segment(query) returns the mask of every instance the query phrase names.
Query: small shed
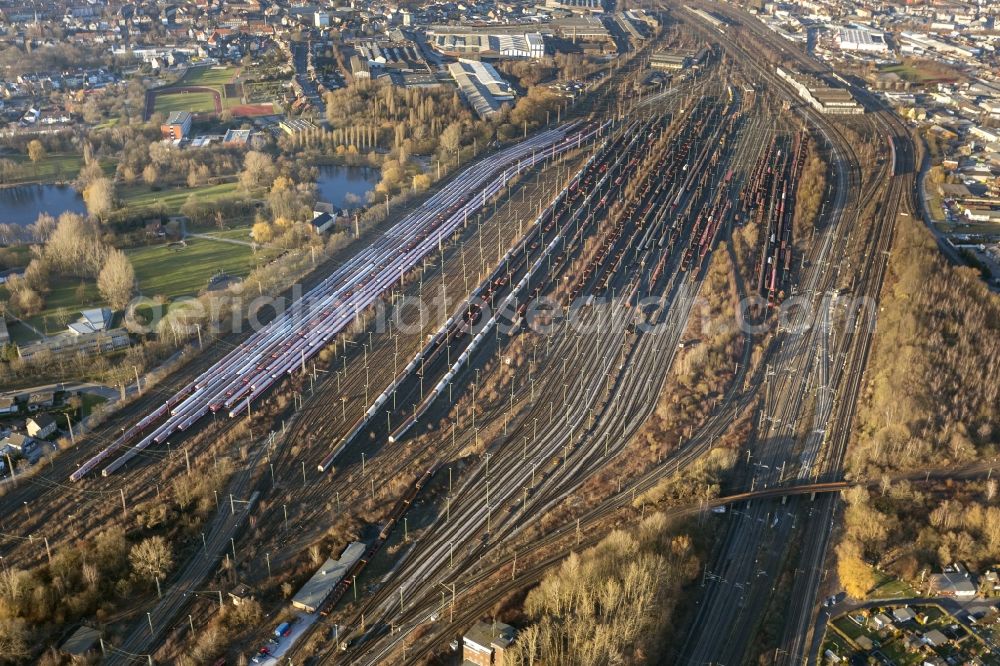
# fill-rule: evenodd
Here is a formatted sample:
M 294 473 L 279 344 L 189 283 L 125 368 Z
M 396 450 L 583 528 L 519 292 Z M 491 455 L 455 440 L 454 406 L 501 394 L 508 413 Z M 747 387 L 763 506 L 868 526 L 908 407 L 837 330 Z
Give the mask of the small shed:
M 27 405 L 29 411 L 33 412 L 39 409 L 51 407 L 54 405 L 55 399 L 55 395 L 53 391 L 40 391 L 31 394 L 28 398 Z
M 888 616 L 883 613 L 877 613 L 872 619 L 872 624 L 877 630 L 881 630 L 890 627 L 892 624 L 892 620 Z

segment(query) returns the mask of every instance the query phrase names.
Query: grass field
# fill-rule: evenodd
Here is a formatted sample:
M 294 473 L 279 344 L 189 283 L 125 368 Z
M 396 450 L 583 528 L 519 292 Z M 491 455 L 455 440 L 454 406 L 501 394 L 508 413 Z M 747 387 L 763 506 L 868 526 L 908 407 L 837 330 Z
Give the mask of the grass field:
M 8 159 L 23 167 L 24 173 L 21 182 L 36 181 L 44 182 L 51 181 L 60 181 L 71 180 L 78 175 L 83 163 L 82 155 L 76 154 L 53 154 L 48 155 L 37 163 L 32 163 L 26 155 L 8 155 L 3 158 Z
M 94 280 L 81 280 L 74 278 L 52 277 L 50 281 L 50 291 L 45 294 L 45 308 L 41 313 L 27 319 L 26 322 L 40 331 L 54 333 L 65 328 L 65 324 L 76 319 L 82 309 L 104 305 Z M 17 342 L 24 342 L 38 337 L 26 327 L 19 327 L 18 335 L 13 329 L 11 333 Z M 0 286 L 0 299 L 7 299 L 8 293 Z M 82 299 L 77 296 L 81 282 L 83 284 Z
M 160 245 L 128 250 L 127 253 L 134 266 L 142 295 L 149 297 L 161 296 L 171 300 L 185 296 L 194 296 L 206 288 L 211 277 L 221 271 L 230 275 L 244 277 L 260 262 L 266 261 L 270 256 L 262 253 L 254 254 L 250 247 L 234 244 L 195 238 L 187 240 L 185 247 Z
M 29 183 L 67 182 L 76 178 L 83 164 L 82 155 L 71 153 L 53 153 L 36 163 L 32 163 L 28 157 L 22 154 L 4 155 L 0 156 L 19 165 L 21 173 L 7 180 L 2 184 L 11 185 Z M 115 162 L 107 160 L 101 160 L 101 165 L 104 171 L 109 175 L 114 173 Z
M 933 68 L 929 66 L 923 66 L 918 63 L 898 63 L 890 65 L 886 65 L 878 68 L 880 73 L 894 73 L 904 80 L 918 85 L 933 81 L 938 81 L 953 77 L 954 75 L 949 68 Z
M 873 589 L 869 593 L 869 597 L 873 599 L 888 598 L 901 598 L 917 596 L 917 592 L 911 586 L 895 577 L 883 573 L 873 569 L 873 573 L 876 578 L 876 583 Z
M 157 210 L 161 204 L 165 214 L 169 215 L 178 213 L 180 209 L 193 194 L 200 202 L 211 202 L 237 195 L 239 187 L 236 182 L 205 186 L 198 188 L 179 188 L 154 191 L 145 184 L 119 187 L 118 194 L 124 205 L 136 211 L 147 210 Z
M 865 633 L 864 629 L 858 625 L 852 620 L 845 615 L 838 618 L 833 621 L 834 626 L 843 634 L 853 640 L 856 639 Z
M 178 92 L 174 93 L 157 93 L 155 98 L 154 111 L 167 114 L 174 111 L 188 111 L 194 113 L 215 113 L 215 107 L 214 96 L 208 92 Z
M 198 85 L 216 87 L 231 83 L 240 70 L 236 67 L 231 67 L 215 68 L 208 66 L 202 66 L 198 67 L 192 67 L 188 69 L 177 85 Z
M 896 74 L 906 81 L 915 82 L 919 82 L 923 80 L 920 71 L 915 67 L 911 65 L 900 63 L 888 65 L 879 68 L 879 72 L 884 73 L 892 73 Z

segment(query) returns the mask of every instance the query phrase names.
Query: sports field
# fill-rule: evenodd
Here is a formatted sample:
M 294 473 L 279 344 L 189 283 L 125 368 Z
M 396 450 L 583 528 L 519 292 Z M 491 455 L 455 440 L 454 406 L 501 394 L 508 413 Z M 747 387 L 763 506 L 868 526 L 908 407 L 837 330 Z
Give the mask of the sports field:
M 240 70 L 236 67 L 224 67 L 220 68 L 205 66 L 189 68 L 177 85 L 220 86 L 231 83 Z
M 196 66 L 188 69 L 183 77 L 172 86 L 156 90 L 147 90 L 146 113 L 147 119 L 155 112 L 167 114 L 173 111 L 188 111 L 196 114 L 207 115 L 220 113 L 225 109 L 241 106 L 242 100 L 241 85 L 233 82 L 241 70 L 237 67 L 228 67 Z
M 212 92 L 193 91 L 189 92 L 159 92 L 155 94 L 154 111 L 166 114 L 175 111 L 188 111 L 192 113 L 212 113 L 216 112 L 215 96 Z

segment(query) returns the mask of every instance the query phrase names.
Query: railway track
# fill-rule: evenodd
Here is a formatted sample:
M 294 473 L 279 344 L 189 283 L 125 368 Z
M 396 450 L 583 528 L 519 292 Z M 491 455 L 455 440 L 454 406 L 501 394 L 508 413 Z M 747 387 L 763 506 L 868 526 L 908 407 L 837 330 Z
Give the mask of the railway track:
M 812 348 L 818 351 L 817 355 L 806 354 L 806 370 L 797 370 L 795 375 L 815 378 L 815 414 L 810 416 L 802 412 L 803 417 L 814 419 L 815 424 L 811 434 L 797 450 L 800 461 L 799 475 L 818 475 L 821 468 L 815 463 L 824 451 L 826 420 L 834 406 L 832 391 L 841 384 L 841 366 L 830 367 L 829 357 L 844 358 L 852 337 L 850 331 L 838 336 L 835 347 L 830 345 L 830 329 L 828 319 L 831 304 L 828 298 L 820 303 L 821 318 L 812 330 L 820 330 L 817 334 L 810 333 L 802 338 L 811 339 L 807 347 L 799 349 L 789 360 L 802 357 L 803 350 Z M 729 613 L 728 620 L 708 621 L 703 617 L 695 620 L 695 625 L 716 636 L 723 626 L 730 627 L 731 640 L 723 642 L 726 651 L 718 650 L 712 654 L 708 646 L 720 644 L 692 637 L 685 656 L 696 661 L 710 659 L 725 661 L 742 659 L 748 644 L 749 627 L 756 626 L 764 611 L 761 599 L 767 599 L 767 593 L 754 595 L 741 591 L 739 596 L 753 600 L 750 604 L 740 600 L 737 613 Z M 743 558 L 748 559 L 746 553 L 755 552 L 764 553 L 766 549 L 771 549 L 766 558 L 760 557 L 765 564 L 766 578 L 764 584 L 769 585 L 782 558 L 779 554 L 783 552 L 794 528 L 794 519 L 782 522 L 775 533 L 765 538 L 759 522 L 771 520 L 763 513 L 777 510 L 766 503 L 747 512 L 744 523 L 759 525 L 753 528 L 746 526 L 731 533 L 731 540 L 722 546 L 721 553 L 743 553 Z M 765 409 L 771 424 L 772 442 L 763 449 L 754 478 L 763 483 L 781 483 L 781 476 L 773 470 L 777 462 L 782 464 L 789 446 L 780 444 L 789 440 L 779 434 L 774 426 L 797 422 L 803 406 L 801 400 L 787 399 L 789 395 L 801 395 L 801 389 L 789 388 L 788 379 L 782 378 L 772 400 Z M 811 611 L 818 579 L 817 566 L 799 567 L 798 571 L 809 572 L 808 576 L 797 577 L 792 598 L 792 609 L 783 610 L 796 624 Z M 712 582 L 715 588 L 730 588 L 735 583 L 745 584 L 749 588 L 755 583 L 745 561 L 740 569 L 727 562 L 729 566 L 718 570 L 719 583 Z M 886 166 L 882 166 L 865 184 L 860 201 L 874 200 L 886 195 L 884 184 Z M 829 506 L 821 509 L 822 518 L 814 523 L 826 529 L 832 516 L 833 499 L 824 499 L 823 503 Z M 853 405 L 852 390 L 848 385 L 846 397 L 840 389 L 839 403 Z M 877 225 L 872 233 L 878 242 L 873 247 L 883 247 L 880 238 L 884 235 L 884 225 Z M 725 602 L 720 596 L 715 608 L 732 607 L 732 594 Z M 824 540 L 821 546 L 812 549 L 809 557 L 814 558 L 826 548 Z M 823 291 L 828 292 L 836 282 L 826 278 Z M 796 650 L 793 646 L 784 657 L 794 662 Z M 842 253 L 847 239 L 846 231 L 838 243 Z M 815 540 L 808 538 L 804 540 L 808 550 L 815 545 Z M 868 278 L 863 276 L 858 286 L 863 292 Z M 855 220 L 862 213 L 864 206 L 856 206 Z M 744 627 L 738 634 L 731 628 L 738 625 Z M 792 629 L 785 633 L 794 637 L 798 632 Z M 866 268 L 876 262 L 867 257 Z M 867 326 L 872 326 L 874 321 L 860 321 Z M 705 604 L 700 607 L 703 615 L 707 606 L 712 604 Z M 837 455 L 826 457 L 827 464 Z M 776 367 L 781 371 L 785 364 L 779 363 Z M 751 549 L 755 539 L 760 544 Z M 782 647 L 789 645 L 787 638 Z M 866 344 L 856 348 L 866 348 Z
M 587 477 L 592 468 L 588 468 L 588 457 L 596 447 L 590 446 L 589 451 L 587 446 L 574 446 L 572 451 L 564 445 L 563 456 L 565 461 L 559 463 L 566 468 L 572 470 L 567 474 L 576 482 L 580 482 Z M 484 509 L 484 503 L 480 501 L 465 502 L 464 508 L 458 510 L 452 502 L 450 511 L 454 512 L 459 511 L 463 512 L 461 516 L 457 516 L 451 520 L 461 525 L 477 524 L 481 524 L 485 521 L 488 525 L 491 521 L 489 509 Z M 626 389 L 630 394 L 638 397 L 635 402 L 643 404 L 647 404 L 656 403 L 653 399 L 659 390 L 659 385 L 653 386 L 649 378 L 640 376 L 640 379 L 648 379 L 645 383 L 651 389 L 649 393 L 645 393 L 640 389 L 636 389 L 634 386 Z M 642 422 L 642 411 L 626 411 L 621 409 L 621 404 L 617 409 L 613 410 L 616 414 L 621 415 L 623 421 L 627 421 L 631 419 L 632 423 Z M 495 481 L 500 487 L 499 489 L 501 493 L 506 492 L 508 500 L 511 495 L 519 495 L 521 492 L 512 492 L 517 484 L 513 484 L 509 481 L 507 476 L 502 476 L 499 480 Z M 584 382 L 585 386 L 583 387 L 582 396 L 579 392 L 565 401 L 568 403 L 575 403 L 581 401 L 586 405 L 587 401 L 586 396 L 593 393 L 595 387 L 589 386 Z M 610 428 L 606 431 L 598 431 L 595 440 L 599 442 L 601 439 L 601 432 L 609 432 L 617 430 L 618 424 L 611 422 L 606 419 L 602 419 L 601 422 L 606 424 L 603 428 Z M 491 475 L 485 468 L 491 466 L 488 462 L 480 466 L 478 471 L 481 475 L 481 479 L 485 482 L 486 480 L 498 476 L 495 472 Z M 569 417 L 570 422 L 574 423 L 578 423 L 587 418 L 586 409 L 582 415 L 575 413 Z M 567 358 L 564 367 L 572 367 L 578 374 L 581 370 L 580 363 L 570 364 L 569 361 L 576 361 L 576 358 Z M 475 558 L 475 551 L 469 551 L 468 555 L 462 555 L 463 566 L 467 567 L 469 563 L 468 557 Z M 645 359 L 636 357 L 634 362 L 628 364 L 630 368 L 641 367 Z M 515 446 L 511 446 L 512 451 L 508 451 L 509 457 L 515 460 L 521 456 L 517 456 L 519 447 Z M 551 493 L 553 497 L 558 497 L 566 494 L 569 489 L 564 487 Z M 678 281 L 681 286 L 677 289 L 692 289 L 692 283 L 687 281 Z M 674 345 L 669 345 L 658 351 L 662 353 L 671 353 L 677 347 Z M 392 587 L 387 585 L 388 592 L 384 593 L 385 603 L 391 603 L 387 600 L 394 596 L 390 587 Z M 583 373 L 586 377 L 595 374 L 600 374 L 595 367 L 588 371 L 584 369 Z M 511 467 L 502 467 L 503 474 L 516 476 L 516 472 L 512 473 Z M 578 461 L 574 460 L 574 454 L 576 450 L 580 450 L 582 461 Z M 419 572 L 409 578 L 416 577 L 422 579 L 426 578 L 425 572 L 417 571 Z M 498 450 L 490 456 L 494 458 L 503 456 L 503 450 Z M 506 506 L 506 499 L 496 500 L 496 504 Z M 423 559 L 426 562 L 431 562 L 436 558 L 433 556 L 429 556 Z M 476 485 L 477 480 L 474 476 L 467 484 Z M 399 568 L 395 573 L 402 578 L 406 578 Z M 626 429 L 621 439 L 627 441 L 627 437 L 629 433 Z M 378 600 L 376 599 L 369 603 L 368 607 L 372 607 L 371 604 L 378 605 Z M 409 596 L 409 590 L 405 589 L 405 584 L 404 589 L 405 596 Z M 440 562 L 440 549 L 437 550 L 437 558 Z M 445 541 L 443 538 L 436 540 L 439 544 Z M 418 567 L 418 571 L 421 564 L 418 561 L 414 566 Z M 683 297 L 680 297 L 677 302 L 683 302 Z M 370 618 L 372 617 L 370 612 L 365 615 Z M 598 338 L 598 346 L 603 342 Z M 645 339 L 652 340 L 652 335 Z M 697 285 L 693 284 L 694 292 Z M 657 367 L 663 367 L 661 362 Z M 404 604 L 404 610 L 409 607 Z M 616 431 L 615 438 L 619 439 Z M 565 425 L 560 429 L 565 430 Z M 677 330 L 678 336 L 681 330 Z M 644 339 L 644 336 L 640 336 L 640 339 Z M 492 534 L 488 537 L 492 540 Z M 575 470 L 572 465 L 576 465 Z M 482 487 L 484 483 L 478 485 Z M 493 470 L 497 469 L 494 465 Z M 690 296 L 689 293 L 684 296 Z M 452 550 L 450 547 L 446 550 Z M 591 348 L 589 344 L 587 348 Z M 531 423 L 535 423 L 532 419 Z M 550 447 L 549 451 L 553 451 Z

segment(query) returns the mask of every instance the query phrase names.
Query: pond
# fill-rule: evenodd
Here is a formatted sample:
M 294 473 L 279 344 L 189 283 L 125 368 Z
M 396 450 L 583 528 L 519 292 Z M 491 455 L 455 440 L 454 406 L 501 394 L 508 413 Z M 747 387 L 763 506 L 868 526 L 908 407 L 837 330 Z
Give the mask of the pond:
M 86 209 L 83 199 L 78 192 L 69 186 L 50 184 L 34 184 L 0 188 L 0 224 L 14 224 L 24 226 L 34 223 L 42 212 L 57 217 L 64 212 L 85 213 Z
M 368 192 L 372 191 L 381 178 L 378 170 L 372 168 L 335 165 L 322 165 L 318 167 L 319 173 L 317 181 L 317 197 L 319 201 L 331 203 L 339 209 L 354 208 L 365 205 L 367 201 L 366 196 Z

